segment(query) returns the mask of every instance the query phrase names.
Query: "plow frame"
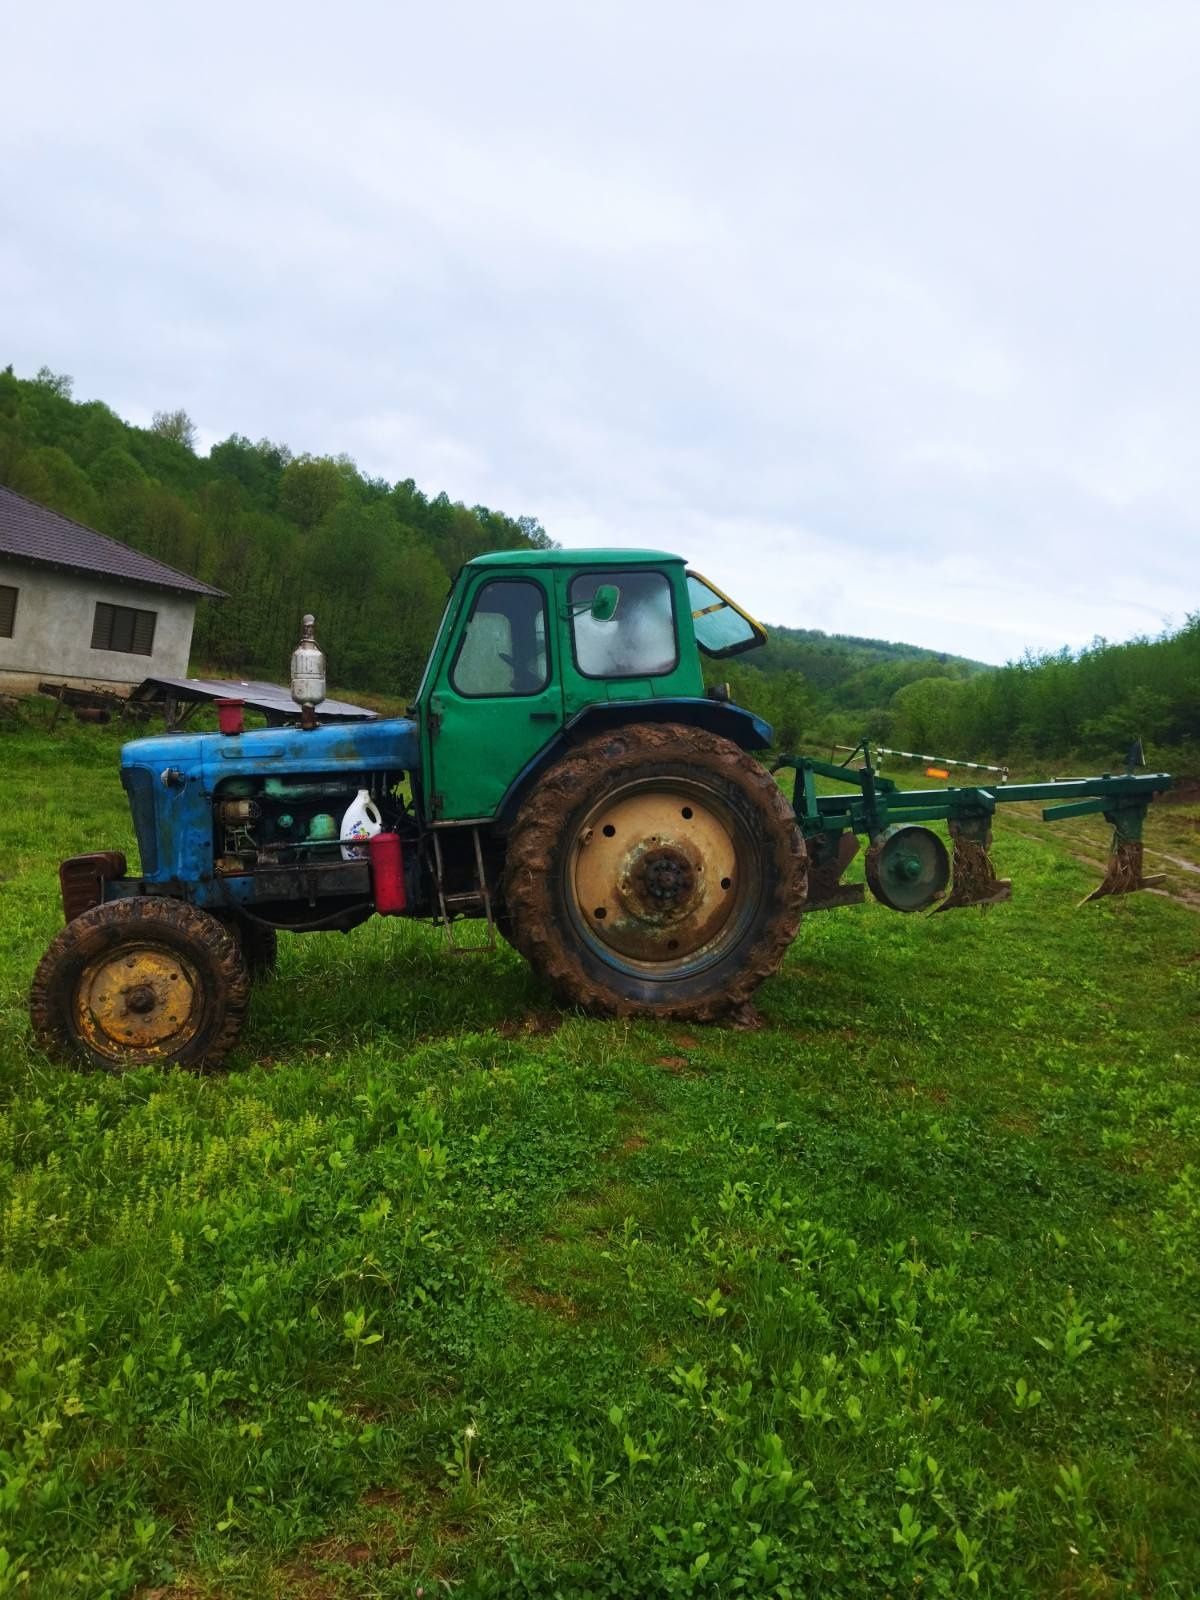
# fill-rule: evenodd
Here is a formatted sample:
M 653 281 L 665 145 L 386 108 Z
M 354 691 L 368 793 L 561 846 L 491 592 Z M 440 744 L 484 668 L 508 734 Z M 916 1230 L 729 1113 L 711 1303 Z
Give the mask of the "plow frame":
M 810 854 L 809 910 L 827 909 L 862 901 L 862 885 L 841 885 L 840 876 L 858 849 L 856 834 L 877 842 L 897 823 L 948 822 L 954 849 L 953 887 L 938 911 L 961 905 L 988 905 L 1009 897 L 1009 881 L 997 879 L 989 858 L 992 819 L 999 804 L 1026 802 L 1043 802 L 1042 821 L 1052 822 L 1096 814 L 1103 815 L 1113 828 L 1112 852 L 1104 881 L 1086 899 L 1150 887 L 1162 879 L 1142 875 L 1142 826 L 1150 803 L 1173 784 L 1171 774 L 1126 772 L 1039 782 L 907 790 L 880 774 L 871 759 L 870 745 L 862 744 L 862 766 L 839 765 L 810 756 L 781 756 L 771 770 L 794 769 L 792 806 Z M 818 776 L 853 783 L 855 789 L 819 796 L 815 783 Z

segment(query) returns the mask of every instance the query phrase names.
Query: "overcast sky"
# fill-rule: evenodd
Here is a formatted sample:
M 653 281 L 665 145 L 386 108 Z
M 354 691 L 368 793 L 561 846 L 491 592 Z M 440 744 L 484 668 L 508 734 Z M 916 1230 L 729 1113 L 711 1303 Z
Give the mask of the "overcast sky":
M 680 551 L 767 621 L 901 639 L 989 659 L 1160 629 L 1200 608 L 1200 5 L 1137 3 L 569 4 L 95 6 L 5 6 L 0 21 L 0 359 L 28 376 L 44 362 L 134 422 L 182 404 L 210 444 L 234 431 L 317 453 L 349 452 L 365 471 L 540 520 L 561 544 L 645 544 Z

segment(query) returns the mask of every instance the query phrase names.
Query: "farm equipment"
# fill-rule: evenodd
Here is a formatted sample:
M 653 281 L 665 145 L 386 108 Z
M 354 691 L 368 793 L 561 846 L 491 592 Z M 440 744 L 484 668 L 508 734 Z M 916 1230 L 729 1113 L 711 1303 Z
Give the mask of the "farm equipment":
M 1166 775 L 1129 772 L 1051 784 L 904 791 L 878 773 L 867 748 L 857 769 L 794 756 L 794 805 L 755 754 L 772 746 L 771 727 L 702 680 L 701 655 L 726 658 L 766 642 L 763 628 L 679 558 L 647 550 L 497 552 L 468 562 L 454 582 L 415 701 L 407 717 L 319 727 L 313 709 L 324 698 L 324 664 L 309 619 L 293 661 L 293 697 L 301 714 L 291 726 L 244 731 L 237 705 L 222 707 L 222 733 L 147 737 L 124 746 L 120 764 L 141 858 L 135 874 L 115 850 L 69 859 L 59 868 L 66 925 L 41 959 L 30 994 L 34 1035 L 54 1055 L 111 1069 L 139 1063 L 215 1064 L 236 1042 L 253 978 L 273 966 L 278 932 L 348 931 L 374 914 L 430 917 L 464 953 L 507 939 L 566 1001 L 601 1014 L 711 1020 L 744 1004 L 794 939 L 803 912 L 854 903 L 864 891 L 841 876 L 867 836 L 866 884 L 883 904 L 904 912 L 992 902 L 1008 896 L 988 857 L 992 814 L 1002 800 L 1054 798 L 1048 818 L 1102 810 L 1116 829 L 1114 864 L 1097 894 L 1142 888 L 1140 828 L 1148 803 L 1172 782 Z M 847 792 L 818 795 L 817 778 L 850 779 Z M 923 824 L 948 822 L 954 866 L 940 838 Z

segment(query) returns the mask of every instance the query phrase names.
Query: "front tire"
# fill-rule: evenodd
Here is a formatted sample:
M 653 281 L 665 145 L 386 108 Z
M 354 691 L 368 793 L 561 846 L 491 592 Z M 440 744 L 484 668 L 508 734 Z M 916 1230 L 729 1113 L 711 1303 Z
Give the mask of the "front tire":
M 604 1015 L 711 1020 L 743 1004 L 762 980 L 776 970 L 799 925 L 805 895 L 807 866 L 803 838 L 783 794 L 763 767 L 727 740 L 680 724 L 637 724 L 592 738 L 565 757 L 541 779 L 519 813 L 508 842 L 503 894 L 517 949 L 569 1001 Z
M 260 920 L 253 920 L 239 913 L 222 914 L 218 918 L 233 935 L 240 948 L 251 982 L 260 982 L 270 979 L 274 974 L 278 957 L 277 929 Z
M 184 902 L 162 897 L 132 897 L 100 904 L 69 922 L 48 948 L 37 969 L 31 989 L 30 1014 L 35 1038 L 55 1059 L 117 1071 L 144 1064 L 216 1065 L 235 1044 L 249 1000 L 250 980 L 237 940 L 216 918 Z

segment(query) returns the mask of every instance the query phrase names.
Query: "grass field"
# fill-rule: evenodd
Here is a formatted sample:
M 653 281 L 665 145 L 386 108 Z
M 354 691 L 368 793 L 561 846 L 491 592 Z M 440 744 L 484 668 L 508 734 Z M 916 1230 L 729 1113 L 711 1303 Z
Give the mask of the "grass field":
M 454 959 L 430 929 L 401 923 L 284 941 L 278 978 L 260 990 L 229 1072 L 80 1075 L 50 1065 L 30 1044 L 23 1003 L 33 965 L 58 925 L 56 860 L 89 847 L 132 847 L 111 729 L 0 734 L 0 1596 L 627 1596 L 1180 1596 L 1200 1594 L 1200 1082 L 1200 920 L 1186 905 L 1146 895 L 1074 909 L 1097 876 L 1049 831 L 999 835 L 996 862 L 1014 881 L 1014 902 L 991 913 L 902 918 L 872 906 L 809 918 L 779 976 L 761 990 L 759 1032 L 597 1022 L 561 1013 L 512 952 Z M 1169 825 L 1186 850 L 1196 815 L 1178 808 Z

